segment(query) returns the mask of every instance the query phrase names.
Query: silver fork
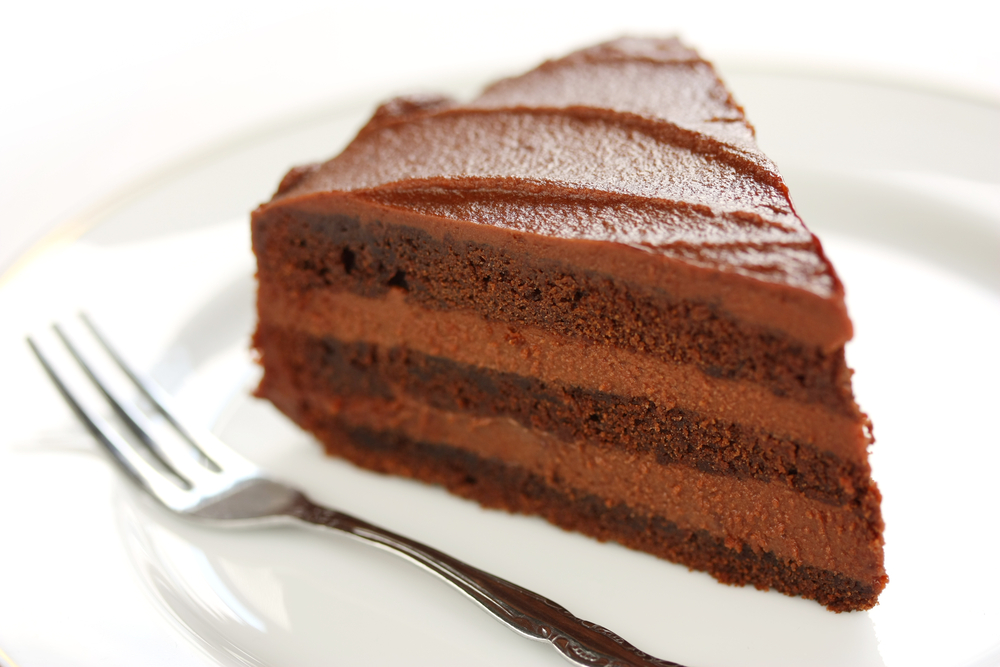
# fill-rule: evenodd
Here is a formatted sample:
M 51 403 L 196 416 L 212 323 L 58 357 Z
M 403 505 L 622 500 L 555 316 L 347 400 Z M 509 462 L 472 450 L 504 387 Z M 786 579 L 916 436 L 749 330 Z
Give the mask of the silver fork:
M 80 316 L 85 327 L 52 327 L 70 356 L 37 338 L 28 338 L 29 345 L 70 406 L 123 470 L 131 478 L 168 509 L 188 517 L 234 525 L 285 522 L 327 527 L 405 558 L 451 584 L 508 627 L 530 639 L 549 642 L 573 664 L 588 666 L 620 665 L 680 667 L 677 663 L 661 660 L 640 651 L 614 633 L 598 625 L 578 618 L 551 600 L 464 563 L 437 550 L 344 513 L 314 503 L 300 491 L 273 480 L 210 433 L 184 424 L 170 405 L 170 397 L 152 381 L 132 370 L 85 315 Z M 128 440 L 84 400 L 79 387 L 66 379 L 74 372 L 72 356 L 135 437 Z M 148 411 L 161 417 L 181 438 L 163 437 L 162 424 L 155 423 L 133 400 L 125 398 L 120 388 L 126 376 L 149 404 Z

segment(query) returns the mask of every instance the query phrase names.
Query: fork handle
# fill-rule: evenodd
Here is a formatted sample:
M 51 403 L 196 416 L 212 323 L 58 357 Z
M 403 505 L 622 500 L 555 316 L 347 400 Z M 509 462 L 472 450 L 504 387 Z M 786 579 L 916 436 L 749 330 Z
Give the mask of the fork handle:
M 676 663 L 658 659 L 639 650 L 614 633 L 599 625 L 578 618 L 560 605 L 542 596 L 464 563 L 444 553 L 341 512 L 324 507 L 303 497 L 288 510 L 288 515 L 307 523 L 343 532 L 360 540 L 401 556 L 429 571 L 458 589 L 507 626 L 526 637 L 549 642 L 571 662 L 583 666 L 683 667 Z

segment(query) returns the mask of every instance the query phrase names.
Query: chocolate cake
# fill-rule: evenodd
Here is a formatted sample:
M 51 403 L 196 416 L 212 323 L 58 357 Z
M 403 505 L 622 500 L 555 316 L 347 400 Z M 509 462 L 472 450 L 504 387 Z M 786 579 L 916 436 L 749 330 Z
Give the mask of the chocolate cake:
M 407 96 L 383 104 L 342 154 L 323 164 L 293 168 L 273 198 L 253 212 L 253 245 L 258 261 L 258 328 L 254 340 L 265 372 L 258 393 L 320 439 L 329 452 L 369 469 L 426 480 L 490 507 L 541 515 L 556 525 L 645 551 L 708 572 L 724 583 L 748 584 L 814 599 L 836 611 L 870 608 L 887 581 L 883 565 L 880 496 L 867 464 L 871 425 L 854 401 L 843 346 L 853 336 L 840 281 L 817 240 L 798 218 L 776 166 L 756 147 L 754 132 L 708 62 L 676 40 L 621 39 L 569 55 L 493 85 L 469 104 L 435 96 Z

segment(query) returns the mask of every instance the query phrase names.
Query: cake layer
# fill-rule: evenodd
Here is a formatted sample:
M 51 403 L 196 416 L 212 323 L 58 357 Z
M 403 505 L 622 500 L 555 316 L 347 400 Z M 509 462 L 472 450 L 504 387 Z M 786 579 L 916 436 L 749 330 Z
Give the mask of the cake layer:
M 867 476 L 866 448 L 870 440 L 861 423 L 816 404 L 801 404 L 749 383 L 731 381 L 704 375 L 683 365 L 662 361 L 637 353 L 558 337 L 535 327 L 517 327 L 488 321 L 469 311 L 437 312 L 410 303 L 401 290 L 392 290 L 375 299 L 331 290 L 310 290 L 293 300 L 283 296 L 275 286 L 261 284 L 261 316 L 267 327 L 302 333 L 319 339 L 332 338 L 342 342 L 372 344 L 386 350 L 402 348 L 430 357 L 445 357 L 459 364 L 527 378 L 555 387 L 573 388 L 584 393 L 618 396 L 627 403 L 637 399 L 668 411 L 674 408 L 693 414 L 709 414 L 724 423 L 740 424 L 766 434 L 768 438 L 800 445 L 859 464 Z
M 871 484 L 867 465 L 815 450 L 812 446 L 779 438 L 750 425 L 721 421 L 693 410 L 678 407 L 662 408 L 646 398 L 631 398 L 458 363 L 448 358 L 428 356 L 405 348 L 387 348 L 363 341 L 348 343 L 329 337 L 315 338 L 304 334 L 263 327 L 259 339 L 266 356 L 273 347 L 281 349 L 279 362 L 297 370 L 296 387 L 319 396 L 359 396 L 389 400 L 420 400 L 438 409 L 460 412 L 476 417 L 506 417 L 526 427 L 567 439 L 578 439 L 625 453 L 649 453 L 661 464 L 681 464 L 712 474 L 781 482 L 811 498 L 831 504 L 850 506 L 863 517 L 871 513 Z
M 760 589 L 773 588 L 784 593 L 816 600 L 833 611 L 848 611 L 872 608 L 885 584 L 885 577 L 876 578 L 873 583 L 852 579 L 838 572 L 784 561 L 765 551 L 755 552 L 751 547 L 711 536 L 707 531 L 684 530 L 662 517 L 650 517 L 623 504 L 609 504 L 606 500 L 592 496 L 560 493 L 535 476 L 523 470 L 473 456 L 460 450 L 416 443 L 390 434 L 355 430 L 349 433 L 333 429 L 321 432 L 321 438 L 330 443 L 328 452 L 381 472 L 408 476 L 445 486 L 453 493 L 476 501 L 488 507 L 541 516 L 557 526 L 582 533 L 603 541 L 612 541 L 710 574 L 723 583 L 738 585 L 750 584 Z
M 438 410 L 412 401 L 336 397 L 325 401 L 312 394 L 300 395 L 286 383 L 291 378 L 272 375 L 261 387 L 261 393 L 322 439 L 330 451 L 371 469 L 442 483 L 455 491 L 489 505 L 542 514 L 558 524 L 605 539 L 613 539 L 712 573 L 727 583 L 756 583 L 815 598 L 834 608 L 857 608 L 860 596 L 873 599 L 882 585 L 880 534 L 851 511 L 806 498 L 783 485 L 711 475 L 685 466 L 662 465 L 651 455 L 608 450 L 532 432 L 510 420 L 481 418 Z M 583 510 L 579 506 L 560 520 L 530 501 L 540 495 L 562 497 L 565 504 L 605 508 L 600 514 L 622 515 L 646 529 L 657 523 L 660 529 L 647 533 L 634 530 L 603 531 L 573 515 Z M 846 582 L 848 603 L 841 593 L 816 594 L 816 582 Z M 800 578 L 814 583 L 803 590 L 787 580 L 787 575 L 801 570 Z M 761 563 L 782 574 L 773 581 L 759 579 Z M 859 535 L 868 535 L 869 548 L 858 550 Z M 707 556 L 693 541 L 715 545 Z M 524 480 L 539 488 L 523 497 Z M 657 533 L 666 531 L 684 539 L 663 540 Z M 505 503 L 495 502 L 496 494 L 509 498 Z M 726 555 L 718 563 L 720 546 Z M 507 486 L 512 478 L 521 482 Z
M 736 320 L 709 298 L 703 302 L 677 298 L 665 288 L 646 288 L 555 260 L 540 259 L 526 243 L 516 250 L 449 238 L 438 238 L 416 227 L 367 223 L 351 217 L 312 215 L 303 211 L 288 212 L 279 208 L 255 216 L 254 243 L 262 283 L 298 296 L 315 289 L 346 290 L 366 296 L 385 295 L 393 286 L 407 290 L 407 299 L 435 311 L 470 310 L 489 320 L 542 328 L 557 335 L 645 354 L 676 363 L 691 364 L 709 376 L 759 383 L 777 395 L 822 404 L 849 417 L 858 419 L 842 348 L 829 353 L 764 326 L 749 326 Z
M 548 189 L 534 184 L 506 183 L 508 187 L 483 187 L 476 193 L 463 191 L 462 184 L 475 188 L 482 179 L 441 179 L 448 182 L 417 184 L 417 190 L 407 190 L 406 183 L 389 184 L 377 191 L 312 193 L 295 195 L 295 183 L 317 167 L 313 165 L 292 170 L 282 183 L 282 190 L 290 183 L 288 192 L 253 213 L 254 231 L 266 244 L 265 232 L 278 232 L 277 243 L 305 238 L 321 242 L 327 234 L 342 239 L 350 229 L 341 227 L 345 222 L 353 228 L 363 225 L 362 245 L 369 242 L 368 236 L 385 237 L 388 227 L 412 228 L 445 249 L 444 256 L 485 247 L 502 260 L 497 266 L 514 266 L 527 253 L 542 265 L 580 268 L 585 275 L 612 276 L 643 293 L 667 295 L 672 300 L 706 303 L 743 324 L 775 331 L 826 352 L 836 350 L 852 337 L 852 327 L 842 300 L 842 286 L 836 280 L 830 293 L 820 294 L 775 282 L 764 282 L 732 270 L 714 270 L 685 261 L 685 253 L 695 246 L 681 241 L 657 249 L 645 244 L 606 243 L 580 233 L 595 206 L 584 197 L 575 202 L 581 207 L 559 233 L 548 236 L 512 226 L 463 220 L 411 210 L 392 194 L 396 192 L 432 206 L 445 206 L 457 198 L 471 197 L 472 209 L 491 212 L 490 207 L 478 200 L 487 196 L 503 210 L 511 206 L 520 184 L 525 200 L 565 211 L 566 205 L 545 196 Z M 647 222 L 667 233 L 685 217 L 682 205 L 676 204 L 671 215 Z M 377 261 L 397 250 L 406 251 L 407 238 L 391 239 L 371 249 Z M 771 253 L 788 254 L 790 260 L 801 253 L 815 255 L 814 261 L 825 262 L 817 240 L 809 250 L 770 248 Z M 730 250 L 764 257 L 766 248 L 752 242 L 733 245 Z M 623 198 L 611 210 L 626 212 L 635 203 Z M 640 199 L 639 206 L 660 204 Z M 281 231 L 290 222 L 299 229 Z M 739 222 L 742 216 L 735 212 L 729 219 Z M 740 224 L 754 228 L 751 217 Z M 772 270 L 780 272 L 780 257 Z

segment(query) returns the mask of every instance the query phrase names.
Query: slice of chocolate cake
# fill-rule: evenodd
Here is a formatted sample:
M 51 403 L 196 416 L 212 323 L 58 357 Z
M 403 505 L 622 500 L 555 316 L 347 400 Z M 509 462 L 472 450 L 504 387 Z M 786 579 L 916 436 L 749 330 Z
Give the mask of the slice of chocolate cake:
M 840 282 L 817 240 L 798 219 L 776 167 L 756 148 L 753 130 L 708 63 L 675 40 L 621 39 L 551 61 L 520 77 L 499 81 L 469 105 L 431 96 L 396 99 L 382 106 L 342 154 L 324 164 L 292 169 L 273 198 L 253 214 L 253 244 L 259 267 L 257 348 L 265 371 L 259 392 L 325 444 L 327 451 L 370 469 L 427 480 L 491 507 L 542 515 L 559 526 L 627 545 L 710 573 L 723 582 L 768 587 L 817 600 L 837 611 L 872 607 L 885 584 L 880 497 L 866 460 L 871 426 L 854 402 L 843 350 L 852 333 Z

